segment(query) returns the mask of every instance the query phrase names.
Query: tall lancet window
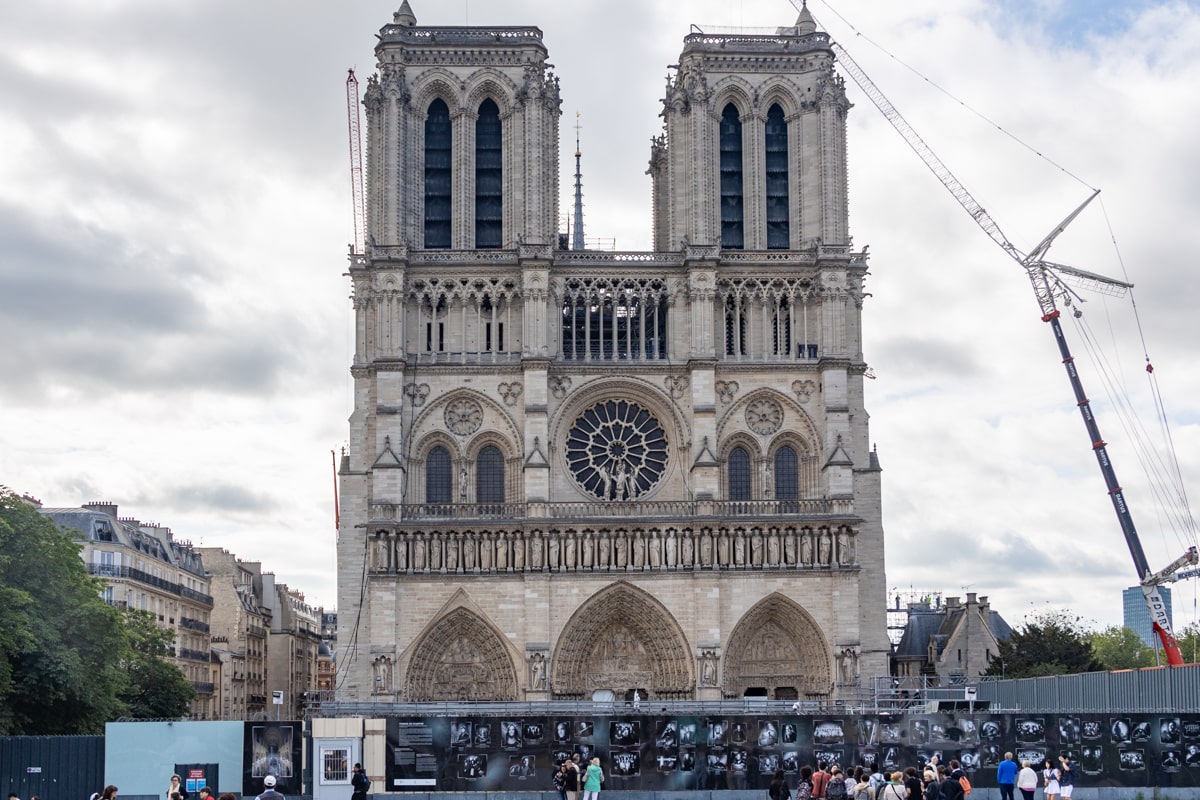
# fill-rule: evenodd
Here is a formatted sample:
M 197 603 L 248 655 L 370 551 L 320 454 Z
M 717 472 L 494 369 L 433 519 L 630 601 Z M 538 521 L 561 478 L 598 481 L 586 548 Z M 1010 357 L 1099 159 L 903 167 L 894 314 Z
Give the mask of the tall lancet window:
M 751 499 L 751 485 L 750 460 L 748 452 L 740 446 L 734 448 L 729 454 L 727 466 L 728 499 L 732 501 L 747 501 Z
M 426 461 L 426 502 L 433 504 L 447 504 L 452 502 L 453 488 L 452 461 L 448 450 L 441 446 L 436 446 L 428 453 Z
M 497 447 L 489 445 L 485 447 L 479 452 L 476 464 L 476 502 L 482 504 L 502 504 L 505 499 L 505 466 L 503 456 Z
M 742 249 L 744 244 L 743 163 L 742 126 L 737 107 L 730 103 L 724 108 L 720 125 L 719 145 L 720 155 L 720 186 L 721 246 L 727 249 Z
M 493 100 L 487 99 L 480 105 L 476 124 L 475 181 L 475 248 L 499 248 L 502 244 L 503 227 L 502 158 L 502 132 L 498 106 Z
M 785 445 L 777 450 L 775 454 L 775 466 L 774 470 L 775 482 L 775 500 L 798 500 L 799 492 L 798 463 L 796 451 L 790 446 Z
M 447 248 L 451 246 L 451 125 L 448 107 L 442 99 L 436 99 L 430 104 L 425 123 L 424 247 L 428 249 Z
M 777 104 L 773 104 L 768 111 L 765 129 L 766 206 L 767 236 L 767 249 L 787 249 L 789 245 L 788 151 L 787 125 L 782 108 Z

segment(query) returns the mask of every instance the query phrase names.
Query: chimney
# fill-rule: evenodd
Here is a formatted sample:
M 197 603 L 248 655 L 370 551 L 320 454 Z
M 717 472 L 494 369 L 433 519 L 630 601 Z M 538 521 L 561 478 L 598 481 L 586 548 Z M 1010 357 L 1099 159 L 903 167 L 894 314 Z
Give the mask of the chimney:
M 973 592 L 966 593 L 966 601 L 968 606 L 977 604 L 977 594 Z
M 107 501 L 92 501 L 85 504 L 81 507 L 91 510 L 106 514 L 114 518 L 118 518 L 118 505 Z
M 951 611 L 960 607 L 960 598 L 956 596 L 946 598 L 946 608 Z

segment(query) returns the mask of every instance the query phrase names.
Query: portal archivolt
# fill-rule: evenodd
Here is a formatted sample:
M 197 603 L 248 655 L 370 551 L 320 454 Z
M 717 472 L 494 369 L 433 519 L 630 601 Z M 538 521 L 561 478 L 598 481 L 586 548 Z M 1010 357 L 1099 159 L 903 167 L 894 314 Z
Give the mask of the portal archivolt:
M 468 609 L 458 607 L 438 621 L 422 638 L 417 645 L 407 676 L 407 698 L 413 702 L 455 700 L 511 701 L 518 698 L 517 674 L 510 654 L 498 632 L 484 620 Z
M 820 628 L 806 611 L 793 601 L 779 594 L 772 594 L 751 608 L 733 630 L 726 653 L 726 663 L 723 679 L 724 690 L 727 696 L 740 696 L 766 689 L 768 698 L 789 699 L 829 695 L 832 685 L 829 648 Z
M 597 690 L 612 690 L 620 696 L 637 687 L 658 698 L 691 698 L 695 685 L 692 660 L 681 628 L 665 608 L 649 594 L 628 584 L 618 583 L 599 592 L 580 607 L 569 621 L 557 646 L 553 661 L 552 682 L 554 694 L 559 697 L 586 696 Z

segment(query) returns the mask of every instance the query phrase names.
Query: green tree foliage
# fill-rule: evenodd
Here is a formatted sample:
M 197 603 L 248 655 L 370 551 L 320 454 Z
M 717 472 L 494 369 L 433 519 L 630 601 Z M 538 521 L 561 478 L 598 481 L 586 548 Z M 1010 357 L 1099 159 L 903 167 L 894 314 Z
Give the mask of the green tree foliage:
M 159 627 L 150 612 L 130 609 L 124 612 L 125 630 L 129 644 L 123 664 L 128 682 L 119 696 L 126 708 L 125 715 L 136 719 L 177 718 L 187 714 L 197 692 L 178 667 L 164 660 L 172 651 L 173 637 L 170 631 Z
M 1200 623 L 1192 623 L 1176 633 L 1177 639 L 1185 663 L 1200 663 Z
M 1035 677 L 1105 670 L 1105 666 L 1096 656 L 1087 632 L 1083 627 L 1080 619 L 1062 611 L 1046 611 L 1026 617 L 1025 624 L 999 645 L 997 657 L 993 659 L 985 675 L 1012 678 Z
M 1136 632 L 1127 627 L 1112 626 L 1103 630 L 1090 633 L 1089 639 L 1096 656 L 1106 669 L 1115 670 L 1155 666 L 1155 650 L 1146 646 Z
M 119 663 L 126 649 L 126 637 L 120 614 L 100 600 L 101 585 L 88 575 L 77 544 L 32 505 L 0 486 L 0 617 L 0 735 L 25 734 L 74 734 L 102 732 L 104 722 L 118 717 L 123 707 L 117 695 L 126 682 Z

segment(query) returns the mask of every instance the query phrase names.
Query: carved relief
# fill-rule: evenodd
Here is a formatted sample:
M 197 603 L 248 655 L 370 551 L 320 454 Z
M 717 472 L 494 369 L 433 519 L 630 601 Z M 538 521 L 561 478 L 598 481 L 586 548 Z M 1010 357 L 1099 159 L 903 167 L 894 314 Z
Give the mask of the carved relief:
M 608 689 L 622 694 L 630 687 L 648 688 L 655 697 L 671 696 L 690 697 L 693 686 L 692 663 L 683 633 L 664 606 L 644 591 L 620 582 L 598 593 L 580 607 L 568 622 L 556 649 L 552 685 L 557 696 L 586 696 L 596 689 Z
M 571 379 L 566 376 L 553 376 L 549 379 L 551 393 L 557 399 L 563 399 L 570 390 L 572 383 Z
M 745 417 L 749 429 L 760 435 L 770 435 L 779 430 L 783 422 L 783 410 L 781 405 L 774 399 L 767 397 L 761 397 L 752 401 L 746 406 Z
M 418 407 L 424 404 L 430 393 L 430 388 L 428 384 L 423 383 L 419 384 L 414 383 L 410 383 L 404 386 L 404 394 L 410 398 L 412 405 Z
M 713 385 L 718 397 L 722 403 L 727 405 L 731 403 L 739 390 L 739 384 L 735 381 L 718 381 Z
M 795 603 L 781 595 L 775 594 L 765 599 L 748 611 L 732 632 L 727 649 L 723 691 L 727 696 L 740 696 L 750 686 L 767 687 L 772 698 L 779 689 L 793 689 L 802 695 L 827 695 L 831 688 L 830 654 L 823 635 L 811 616 Z
M 446 406 L 444 416 L 446 427 L 454 433 L 461 436 L 469 435 L 478 430 L 481 425 L 483 413 L 480 404 L 471 398 L 461 398 L 450 401 Z
M 429 629 L 416 646 L 408 674 L 407 699 L 416 702 L 486 700 L 493 701 L 509 701 L 517 699 L 518 682 L 515 667 L 500 634 L 479 616 L 464 608 L 459 608 L 450 612 Z
M 498 385 L 498 391 L 505 404 L 511 407 L 515 405 L 522 392 L 522 387 L 520 383 L 514 382 L 503 382 Z
M 667 376 L 664 380 L 664 385 L 671 397 L 677 400 L 684 396 L 688 387 L 688 378 L 685 376 Z
M 373 692 L 377 694 L 387 694 L 393 692 L 393 664 L 390 656 L 382 655 L 372 661 L 373 675 Z
M 793 381 L 791 386 L 793 391 L 796 395 L 799 402 L 806 403 L 816 390 L 817 386 L 815 382 L 811 380 L 806 379 L 804 380 L 797 380 Z

